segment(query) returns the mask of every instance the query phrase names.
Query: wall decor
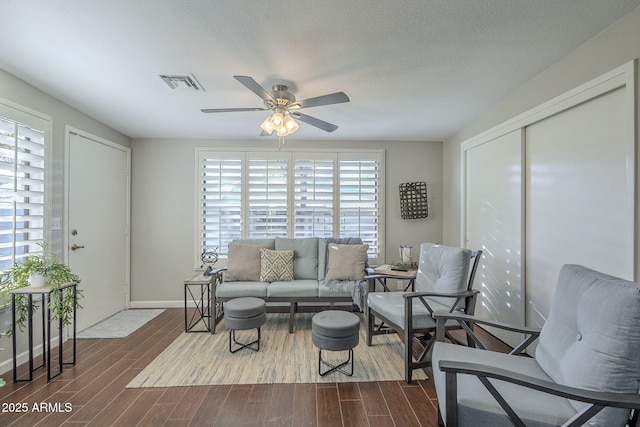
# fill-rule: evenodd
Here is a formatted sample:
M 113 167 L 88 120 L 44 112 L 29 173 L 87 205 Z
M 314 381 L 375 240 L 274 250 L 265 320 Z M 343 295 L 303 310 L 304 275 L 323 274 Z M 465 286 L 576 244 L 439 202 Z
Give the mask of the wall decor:
M 427 186 L 426 182 L 411 182 L 399 184 L 400 197 L 401 219 L 418 219 L 428 217 L 428 209 Z

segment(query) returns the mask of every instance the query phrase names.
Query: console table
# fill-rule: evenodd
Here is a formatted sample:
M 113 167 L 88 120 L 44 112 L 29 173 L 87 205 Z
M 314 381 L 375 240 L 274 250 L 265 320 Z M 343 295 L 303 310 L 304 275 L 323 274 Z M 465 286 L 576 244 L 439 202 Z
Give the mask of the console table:
M 76 365 L 76 319 L 77 283 L 69 283 L 60 286 L 60 299 L 68 288 L 73 292 L 73 320 L 72 324 L 73 332 L 72 342 L 73 346 L 72 359 L 64 362 L 63 353 L 63 325 L 62 318 L 58 319 L 58 361 L 59 369 L 57 373 L 51 375 L 51 325 L 52 321 L 49 306 L 52 290 L 48 287 L 26 287 L 12 290 L 13 369 L 13 379 L 14 383 L 22 381 L 32 381 L 34 371 L 47 365 L 47 383 L 62 373 L 64 365 Z M 16 299 L 19 295 L 27 298 L 27 322 L 29 361 L 29 371 L 28 378 L 17 378 L 17 339 L 16 310 Z M 42 364 L 34 367 L 34 353 L 33 349 L 34 341 L 33 326 L 34 296 L 39 297 L 42 304 L 42 325 L 43 355 Z

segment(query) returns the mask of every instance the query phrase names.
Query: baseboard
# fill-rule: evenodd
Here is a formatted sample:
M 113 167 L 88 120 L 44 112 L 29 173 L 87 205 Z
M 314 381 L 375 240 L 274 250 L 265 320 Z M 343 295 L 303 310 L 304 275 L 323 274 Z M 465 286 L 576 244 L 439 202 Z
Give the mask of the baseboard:
M 184 308 L 185 304 L 183 300 L 178 301 L 130 301 L 129 308 L 134 309 L 148 309 L 171 308 Z M 195 303 L 191 301 L 186 305 L 191 308 L 195 307 Z

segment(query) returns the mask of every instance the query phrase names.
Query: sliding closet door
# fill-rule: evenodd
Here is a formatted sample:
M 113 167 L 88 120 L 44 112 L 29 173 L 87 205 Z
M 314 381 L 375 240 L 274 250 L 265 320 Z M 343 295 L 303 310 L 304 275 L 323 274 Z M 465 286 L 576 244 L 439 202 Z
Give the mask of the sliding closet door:
M 633 279 L 634 268 L 633 227 L 633 158 L 629 155 L 634 151 L 629 147 L 627 106 L 625 88 L 620 88 L 597 97 L 526 127 L 526 325 L 539 327 L 543 324 L 548 314 L 559 271 L 563 264 L 574 263 L 627 279 Z
M 523 132 L 520 129 L 466 150 L 466 247 L 484 250 L 481 266 L 475 280 L 475 288 L 481 291 L 476 307 L 476 314 L 484 318 L 523 326 L 524 318 L 522 271 L 522 148 Z M 517 344 L 519 338 L 516 334 L 510 336 L 503 331 L 497 330 L 493 332 L 511 345 Z

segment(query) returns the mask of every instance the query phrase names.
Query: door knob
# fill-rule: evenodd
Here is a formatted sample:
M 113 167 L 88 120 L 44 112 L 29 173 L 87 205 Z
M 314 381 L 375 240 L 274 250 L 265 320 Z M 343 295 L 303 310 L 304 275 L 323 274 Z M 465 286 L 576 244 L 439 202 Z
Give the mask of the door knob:
M 78 249 L 84 248 L 83 244 L 82 246 L 75 244 L 74 243 L 71 247 L 71 250 L 74 251 Z

